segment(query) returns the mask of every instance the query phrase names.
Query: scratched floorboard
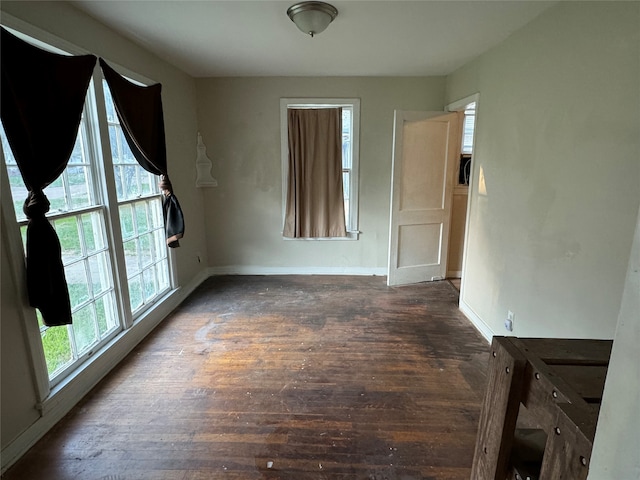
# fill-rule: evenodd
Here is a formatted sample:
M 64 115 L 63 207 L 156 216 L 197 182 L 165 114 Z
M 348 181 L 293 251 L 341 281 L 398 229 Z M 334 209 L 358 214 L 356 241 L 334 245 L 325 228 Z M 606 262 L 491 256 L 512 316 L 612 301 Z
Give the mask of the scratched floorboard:
M 447 281 L 396 288 L 386 287 L 384 277 L 284 276 L 221 276 L 208 279 L 69 414 L 4 475 L 5 480 L 24 479 L 140 480 L 281 479 L 469 480 L 489 346 L 457 309 L 458 291 Z

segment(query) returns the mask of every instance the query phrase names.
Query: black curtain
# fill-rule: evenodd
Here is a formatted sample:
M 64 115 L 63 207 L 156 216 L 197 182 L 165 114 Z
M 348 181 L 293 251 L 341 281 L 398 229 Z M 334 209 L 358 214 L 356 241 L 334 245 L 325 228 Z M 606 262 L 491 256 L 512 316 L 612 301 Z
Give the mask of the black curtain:
M 150 173 L 161 176 L 160 187 L 163 191 L 163 206 L 167 243 L 170 248 L 179 247 L 179 239 L 183 237 L 184 231 L 184 217 L 179 203 L 173 192 L 172 186 L 168 176 L 163 111 L 161 97 L 161 85 L 139 86 L 127 80 L 110 67 L 104 60 L 100 58 L 100 64 L 112 95 L 115 104 L 117 115 L 121 124 L 127 142 L 139 164 Z
M 96 60 L 94 55 L 72 56 L 60 55 L 44 51 L 18 38 L 3 28 L 1 34 L 1 118 L 7 137 L 28 192 L 24 205 L 24 212 L 28 219 L 26 251 L 27 285 L 30 304 L 41 312 L 45 325 L 52 326 L 70 324 L 72 320 L 68 290 L 61 258 L 61 248 L 57 234 L 45 216 L 49 209 L 50 204 L 43 190 L 54 181 L 65 169 L 74 146 L 80 122 L 86 94 Z

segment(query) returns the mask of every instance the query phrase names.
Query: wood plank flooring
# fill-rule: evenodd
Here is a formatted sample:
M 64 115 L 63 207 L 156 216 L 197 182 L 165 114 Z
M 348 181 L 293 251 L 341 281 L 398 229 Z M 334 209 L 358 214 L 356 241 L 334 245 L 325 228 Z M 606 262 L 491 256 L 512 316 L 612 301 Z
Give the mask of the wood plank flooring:
M 469 480 L 490 346 L 457 309 L 458 291 L 447 281 L 393 288 L 385 286 L 385 277 L 316 276 L 221 276 L 208 279 L 68 415 L 3 476 L 6 480 L 74 479 L 91 480 L 318 479 Z

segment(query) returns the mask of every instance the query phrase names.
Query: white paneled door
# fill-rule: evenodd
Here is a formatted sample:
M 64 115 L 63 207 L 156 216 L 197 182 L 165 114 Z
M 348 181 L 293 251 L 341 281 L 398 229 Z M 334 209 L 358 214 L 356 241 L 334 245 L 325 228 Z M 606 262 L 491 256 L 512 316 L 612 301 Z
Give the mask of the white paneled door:
M 460 126 L 462 118 L 461 113 L 395 111 L 394 134 L 388 280 L 388 285 L 401 285 L 441 279 L 445 278 L 452 199 L 453 179 L 460 154 Z

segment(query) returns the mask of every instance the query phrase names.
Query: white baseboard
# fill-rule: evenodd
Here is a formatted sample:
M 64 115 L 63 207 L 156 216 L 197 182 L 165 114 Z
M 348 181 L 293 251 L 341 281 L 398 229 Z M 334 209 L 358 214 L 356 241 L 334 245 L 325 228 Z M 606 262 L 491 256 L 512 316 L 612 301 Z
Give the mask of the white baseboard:
M 461 278 L 462 276 L 462 271 L 460 270 L 456 270 L 458 271 L 447 271 L 447 278 Z
M 169 293 L 164 301 L 151 309 L 130 328 L 124 331 L 106 346 L 76 372 L 52 389 L 51 393 L 40 406 L 42 416 L 0 452 L 1 461 L 1 473 L 3 473 L 24 454 L 59 421 L 101 380 L 137 345 L 176 308 L 205 280 L 210 276 L 210 272 L 206 269 L 200 272 L 188 285 L 176 289 Z
M 473 310 L 470 306 L 463 302 L 462 298 L 459 303 L 459 307 L 461 311 L 469 320 L 472 324 L 483 336 L 490 344 L 495 333 L 491 329 Z
M 235 265 L 233 266 L 211 267 L 209 271 L 211 275 L 346 275 L 369 276 L 387 276 L 387 267 L 272 267 Z

